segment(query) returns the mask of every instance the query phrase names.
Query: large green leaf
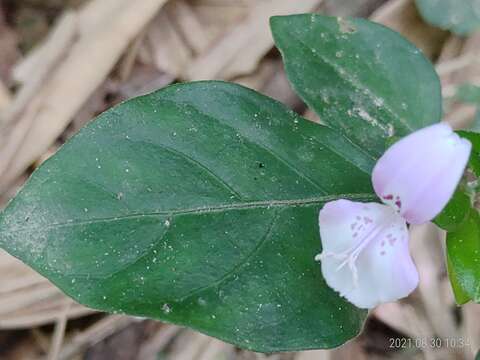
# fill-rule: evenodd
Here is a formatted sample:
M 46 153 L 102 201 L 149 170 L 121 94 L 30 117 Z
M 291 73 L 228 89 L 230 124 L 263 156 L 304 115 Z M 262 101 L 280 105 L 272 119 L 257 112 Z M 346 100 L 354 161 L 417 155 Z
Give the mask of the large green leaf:
M 340 131 L 357 144 L 376 156 L 380 156 L 387 146 L 388 139 L 394 136 L 401 137 L 421 127 L 440 121 L 441 115 L 441 96 L 439 80 L 431 64 L 414 46 L 395 32 L 380 25 L 361 19 L 345 19 L 306 14 L 271 18 L 271 26 L 275 41 L 283 56 L 286 70 L 294 89 L 302 98 L 320 117 L 323 122 Z
M 423 18 L 431 24 L 444 29 L 450 30 L 460 35 L 467 34 L 476 30 L 480 29 L 480 0 L 416 0 L 417 6 Z
M 69 295 L 85 305 L 102 310 L 150 317 L 185 325 L 243 347 L 261 351 L 294 350 L 337 346 L 356 335 L 366 314 L 343 300 L 326 285 L 314 257 L 321 249 L 317 221 L 318 211 L 326 201 L 342 198 L 364 201 L 373 199 L 369 173 L 375 160 L 349 141 L 328 128 L 305 120 L 271 99 L 240 86 L 218 82 L 202 82 L 173 86 L 126 102 L 99 116 L 38 169 L 0 217 L 0 245 L 54 282 Z

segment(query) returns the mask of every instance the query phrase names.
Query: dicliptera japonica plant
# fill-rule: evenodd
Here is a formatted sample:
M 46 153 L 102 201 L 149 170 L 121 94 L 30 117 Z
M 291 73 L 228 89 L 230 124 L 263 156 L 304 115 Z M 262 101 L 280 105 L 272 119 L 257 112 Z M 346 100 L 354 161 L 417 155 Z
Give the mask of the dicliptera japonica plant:
M 408 250 L 408 225 L 433 221 L 447 231 L 447 252 L 449 273 L 457 302 L 480 301 L 480 218 L 474 202 L 480 167 L 480 136 L 473 132 L 454 132 L 442 119 L 442 102 L 439 80 L 431 64 L 414 46 L 392 30 L 363 19 L 344 19 L 307 14 L 271 18 L 274 42 L 282 54 L 286 71 L 294 90 L 321 119 L 322 124 L 310 122 L 274 100 L 237 84 L 213 81 L 178 84 L 127 101 L 101 114 L 38 168 L 0 216 L 0 246 L 41 273 L 77 301 L 95 309 L 153 318 L 186 326 L 245 348 L 265 352 L 337 347 L 358 334 L 370 307 L 407 296 L 417 286 L 418 276 Z

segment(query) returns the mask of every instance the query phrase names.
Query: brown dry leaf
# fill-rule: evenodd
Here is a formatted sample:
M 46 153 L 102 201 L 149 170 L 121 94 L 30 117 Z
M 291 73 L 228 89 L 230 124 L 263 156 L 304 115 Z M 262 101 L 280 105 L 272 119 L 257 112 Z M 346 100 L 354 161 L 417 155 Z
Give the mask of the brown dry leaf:
M 273 47 L 273 41 L 269 27 L 269 18 L 274 15 L 290 14 L 313 11 L 323 0 L 306 0 L 302 1 L 280 0 L 268 0 L 256 3 L 250 10 L 245 20 L 235 26 L 207 52 L 196 59 L 187 70 L 184 77 L 190 80 L 211 79 L 230 79 L 242 75 L 248 74 L 254 71 L 262 57 Z
M 96 18 L 91 28 L 81 27 L 80 36 L 71 48 L 63 62 L 52 72 L 36 97 L 27 106 L 15 129 L 10 135 L 11 140 L 8 145 L 7 149 L 2 149 L 0 156 L 0 193 L 5 191 L 9 184 L 14 180 L 36 159 L 49 147 L 62 132 L 82 105 L 107 76 L 128 45 L 154 16 L 167 0 L 145 0 L 141 2 L 132 2 L 124 0 L 111 1 L 115 7 L 113 12 L 105 12 L 103 20 Z M 89 10 L 105 0 L 93 0 L 83 11 Z M 78 15 L 82 19 L 82 10 Z M 90 16 L 89 23 L 93 22 Z M 87 23 L 80 21 L 81 25 Z
M 411 41 L 422 50 L 426 57 L 433 58 L 440 52 L 442 45 L 448 36 L 447 32 L 426 24 L 419 15 L 413 0 L 391 0 L 375 11 L 371 17 L 372 20 L 383 24 L 397 31 Z

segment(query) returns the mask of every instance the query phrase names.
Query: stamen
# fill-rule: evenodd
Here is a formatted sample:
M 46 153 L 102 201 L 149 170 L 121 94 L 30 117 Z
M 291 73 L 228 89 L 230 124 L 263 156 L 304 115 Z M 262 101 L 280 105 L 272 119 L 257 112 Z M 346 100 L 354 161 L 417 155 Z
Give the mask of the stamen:
M 337 253 L 329 251 L 324 251 L 315 257 L 315 261 L 321 261 L 327 257 L 331 257 L 342 262 L 337 267 L 335 271 L 340 271 L 347 263 L 352 275 L 353 283 L 356 288 L 358 285 L 358 273 L 356 265 L 356 261 L 361 253 L 370 242 L 389 229 L 390 225 L 390 219 L 375 223 L 374 220 L 368 217 L 363 217 L 364 223 L 366 226 L 364 233 L 356 243 L 344 251 Z M 392 233 L 387 233 L 386 238 L 391 246 L 396 242 L 396 238 L 393 238 Z M 364 226 L 360 225 L 352 235 L 353 239 L 357 237 Z M 384 248 L 386 241 L 382 239 L 381 246 Z M 385 255 L 386 251 L 382 250 L 379 255 Z M 362 220 L 362 217 L 358 216 L 357 215 L 356 220 Z M 352 227 L 352 233 L 358 223 L 354 223 L 355 227 Z

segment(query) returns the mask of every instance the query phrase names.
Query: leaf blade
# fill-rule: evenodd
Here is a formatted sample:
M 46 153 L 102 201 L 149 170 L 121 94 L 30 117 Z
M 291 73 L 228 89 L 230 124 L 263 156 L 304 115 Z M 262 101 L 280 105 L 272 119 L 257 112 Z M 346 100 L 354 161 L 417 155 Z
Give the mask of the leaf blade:
M 46 276 L 72 297 L 89 306 L 103 310 L 157 318 L 191 327 L 246 348 L 262 351 L 295 350 L 336 346 L 357 335 L 366 314 L 338 297 L 324 282 L 313 258 L 320 250 L 317 217 L 323 203 L 340 197 L 366 201 L 375 199 L 368 176 L 373 160 L 347 140 L 328 128 L 306 121 L 271 99 L 237 85 L 218 82 L 201 82 L 174 86 L 127 102 L 106 112 L 84 129 L 35 172 L 27 184 L 0 217 L 0 245 Z
M 381 156 L 387 146 L 388 141 L 392 136 L 402 137 L 414 130 L 441 121 L 442 105 L 439 79 L 429 61 L 410 43 L 395 32 L 380 25 L 361 19 L 346 19 L 306 14 L 304 15 L 280 16 L 271 18 L 271 27 L 276 45 L 282 54 L 287 74 L 295 92 L 318 114 L 321 120 L 344 135 L 376 157 Z

